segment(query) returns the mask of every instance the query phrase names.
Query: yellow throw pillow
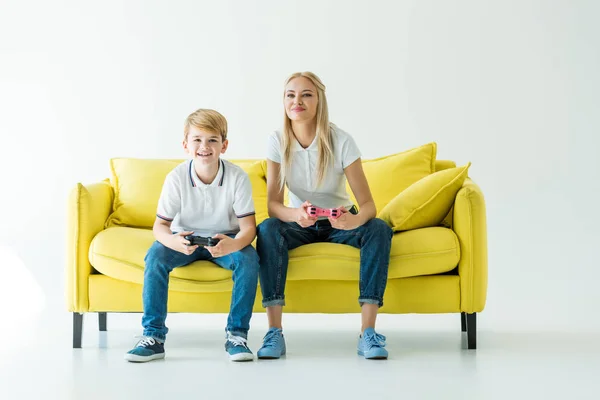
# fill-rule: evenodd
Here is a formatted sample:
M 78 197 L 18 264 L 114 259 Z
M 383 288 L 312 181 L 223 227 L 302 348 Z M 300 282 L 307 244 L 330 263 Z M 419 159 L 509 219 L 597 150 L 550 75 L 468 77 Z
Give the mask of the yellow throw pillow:
M 394 231 L 403 231 L 439 225 L 453 205 L 457 193 L 462 186 L 467 176 L 471 162 L 464 166 L 447 169 L 434 173 L 416 182 L 400 193 L 379 213 L 378 217 L 388 223 Z
M 168 173 L 184 160 L 139 159 L 129 158 L 115 158 L 110 160 L 112 175 L 111 182 L 115 192 L 113 208 L 114 212 L 108 218 L 106 226 L 125 226 L 149 228 L 153 226 L 156 216 L 157 205 L 164 182 Z
M 362 166 L 372 194 L 378 212 L 382 210 L 395 196 L 415 182 L 435 172 L 435 168 L 437 145 L 433 142 L 419 147 L 395 154 L 375 159 L 363 161 Z M 347 184 L 347 190 L 354 204 L 358 205 L 349 184 Z

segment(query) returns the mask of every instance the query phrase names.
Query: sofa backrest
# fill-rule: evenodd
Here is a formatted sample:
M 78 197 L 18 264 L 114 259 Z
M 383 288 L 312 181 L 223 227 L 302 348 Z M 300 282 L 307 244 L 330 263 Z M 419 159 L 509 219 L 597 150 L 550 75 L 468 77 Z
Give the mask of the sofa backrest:
M 106 227 L 115 226 L 128 226 L 144 228 L 151 228 L 155 220 L 157 205 L 165 178 L 170 171 L 184 160 L 180 159 L 149 159 L 115 158 L 110 161 L 112 175 L 111 182 L 115 193 L 112 213 L 106 223 Z M 394 196 L 409 185 L 433 172 L 456 166 L 452 161 L 435 160 L 436 144 L 429 144 L 419 148 L 377 159 L 363 161 L 364 170 L 379 211 Z M 257 224 L 268 218 L 267 205 L 266 160 L 246 159 L 230 160 L 241 167 L 248 173 L 252 186 Z M 397 168 L 393 173 L 391 168 Z

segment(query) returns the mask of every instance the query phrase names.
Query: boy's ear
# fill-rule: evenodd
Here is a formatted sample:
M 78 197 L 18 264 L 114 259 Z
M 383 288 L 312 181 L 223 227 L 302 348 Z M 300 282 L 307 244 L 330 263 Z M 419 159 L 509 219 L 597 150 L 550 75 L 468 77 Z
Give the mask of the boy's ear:
M 187 144 L 188 146 L 187 139 L 184 139 L 182 143 L 182 145 L 185 151 L 186 149 L 187 151 Z
M 228 141 L 227 139 L 223 141 L 223 148 L 222 146 L 221 154 L 224 154 L 227 149 L 228 145 Z

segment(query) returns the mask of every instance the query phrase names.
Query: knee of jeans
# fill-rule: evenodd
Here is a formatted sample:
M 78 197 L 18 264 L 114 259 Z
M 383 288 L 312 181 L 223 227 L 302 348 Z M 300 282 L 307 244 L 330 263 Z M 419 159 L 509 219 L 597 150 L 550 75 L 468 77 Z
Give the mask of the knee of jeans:
M 246 268 L 250 268 L 258 272 L 259 266 L 259 257 L 255 249 L 251 246 L 248 246 L 240 251 L 241 257 L 240 263 Z
M 372 218 L 368 223 L 367 227 L 372 234 L 390 239 L 392 238 L 393 234 L 393 230 L 388 226 L 386 222 L 378 218 Z
M 257 244 L 265 240 L 271 241 L 274 236 L 280 235 L 280 229 L 282 222 L 277 218 L 268 218 L 259 224 L 257 228 Z
M 268 232 L 278 232 L 281 224 L 281 220 L 280 219 L 271 217 L 266 219 L 258 225 L 257 230 L 258 234 L 262 232 L 264 234 Z

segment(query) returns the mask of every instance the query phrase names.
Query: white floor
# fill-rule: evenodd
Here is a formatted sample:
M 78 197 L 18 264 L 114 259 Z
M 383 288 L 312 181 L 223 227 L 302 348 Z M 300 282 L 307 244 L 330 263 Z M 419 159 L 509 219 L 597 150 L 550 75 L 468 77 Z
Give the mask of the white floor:
M 52 316 L 46 315 L 37 321 L 1 327 L 3 341 L 0 347 L 0 399 L 268 399 L 460 399 L 600 399 L 600 333 L 520 332 L 479 330 L 477 351 L 464 350 L 465 338 L 460 332 L 460 321 L 458 315 L 418 316 L 380 316 L 378 330 L 387 336 L 390 359 L 386 361 L 366 361 L 355 354 L 358 315 L 285 315 L 288 356 L 283 360 L 231 363 L 223 349 L 223 333 L 224 315 L 170 315 L 168 321 L 170 331 L 166 347 L 167 359 L 143 364 L 133 364 L 123 361 L 123 354 L 135 344 L 134 335 L 139 334 L 140 314 L 109 314 L 107 333 L 99 333 L 96 314 L 86 314 L 83 349 L 71 349 L 71 315 L 65 312 Z M 266 326 L 265 314 L 255 314 L 250 335 L 251 350 L 257 351 Z

